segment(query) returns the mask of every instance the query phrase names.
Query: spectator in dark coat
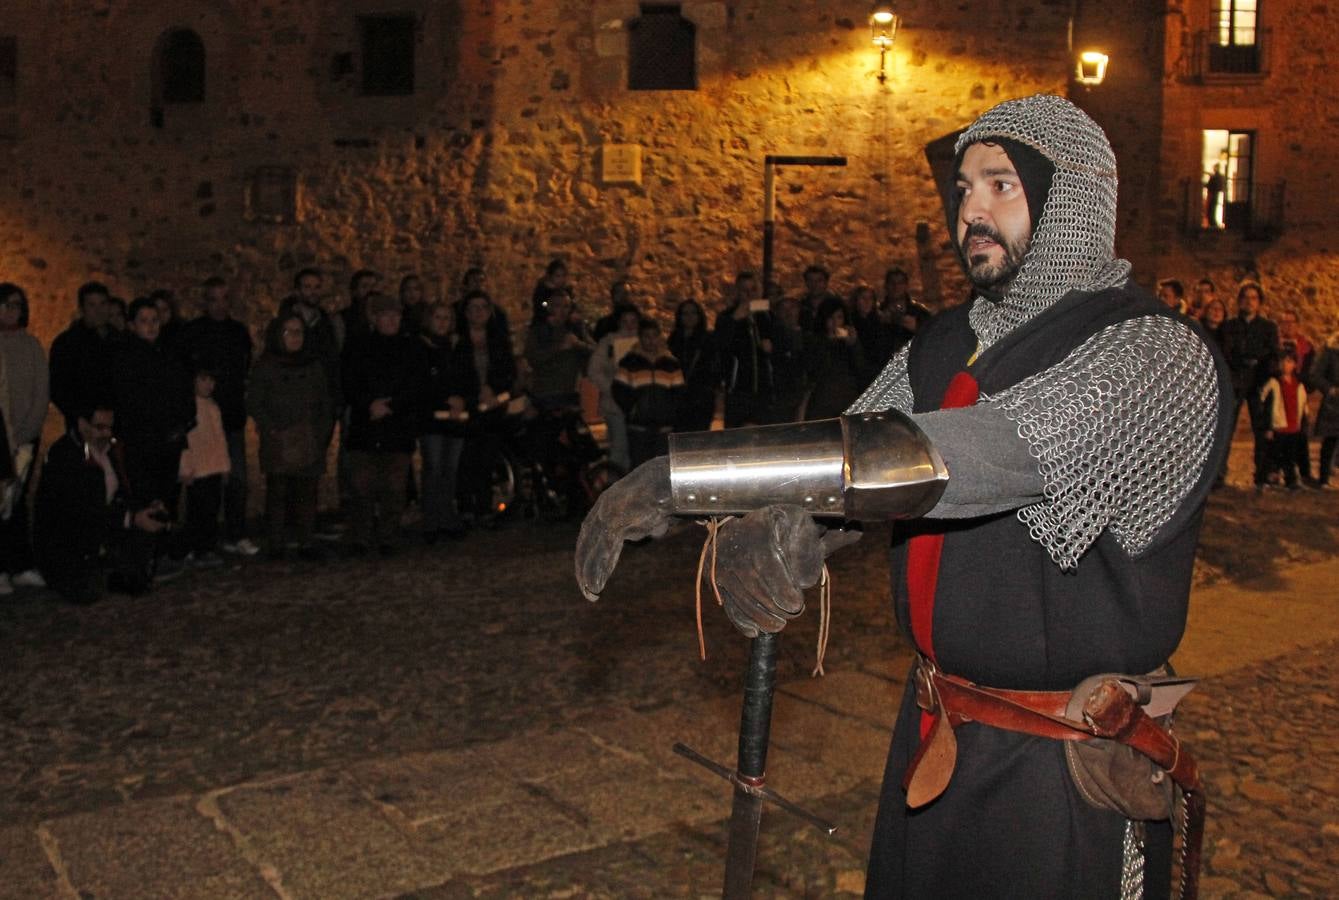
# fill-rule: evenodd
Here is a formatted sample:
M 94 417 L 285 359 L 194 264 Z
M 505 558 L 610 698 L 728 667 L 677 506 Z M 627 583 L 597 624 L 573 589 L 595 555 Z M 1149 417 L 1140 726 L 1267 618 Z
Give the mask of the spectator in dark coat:
M 479 409 L 467 406 L 465 381 L 471 374 L 461 362 L 463 354 L 458 353 L 452 341 L 453 310 L 445 304 L 435 304 L 427 311 L 423 332 L 417 337 L 422 346 L 426 378 L 425 417 L 419 436 L 419 449 L 422 462 L 422 529 L 425 542 L 433 543 L 440 537 L 460 538 L 465 534 L 465 528 L 456 503 L 456 476 L 464 447 L 467 424 Z M 474 394 L 478 395 L 478 380 L 476 375 L 473 380 Z
M 402 307 L 402 329 L 406 335 L 416 336 L 422 333 L 425 326 L 425 318 L 431 305 L 427 303 L 424 285 L 421 277 L 411 273 L 402 277 L 399 286 L 399 297 Z
M 583 323 L 575 316 L 570 296 L 564 289 L 554 288 L 540 304 L 540 308 L 531 325 L 527 337 L 525 355 L 531 370 L 530 384 L 532 399 L 541 410 L 548 410 L 575 407 L 579 401 L 577 384 L 595 344 Z
M 800 319 L 802 327 L 820 333 L 822 329 L 821 322 L 832 307 L 841 305 L 841 298 L 829 290 L 830 273 L 823 267 L 817 264 L 808 266 L 803 274 L 805 293 L 800 299 Z
M 802 408 L 813 385 L 813 371 L 821 338 L 810 329 L 800 324 L 800 301 L 794 298 L 784 298 L 777 301 L 774 308 L 772 361 L 774 374 L 774 391 L 771 409 L 766 419 L 767 423 L 782 423 L 798 421 Z
M 709 330 L 704 311 L 697 301 L 689 299 L 681 302 L 676 309 L 674 328 L 668 340 L 669 351 L 681 364 L 686 382 L 675 425 L 675 431 L 693 431 L 708 430 L 714 417 L 720 374 L 715 343 Z
M 39 567 L 49 587 L 70 603 L 96 602 L 108 588 L 138 594 L 150 588 L 153 536 L 163 530 L 168 516 L 160 500 L 141 506 L 129 502 L 125 489 L 126 476 L 111 445 L 114 417 L 110 402 L 90 400 L 84 410 L 70 409 L 77 425 L 53 444 L 47 454 L 35 500 L 34 519 L 34 545 Z
M 640 310 L 632 299 L 629 279 L 625 278 L 618 278 L 610 286 L 610 312 L 597 320 L 592 331 L 592 336 L 597 343 L 608 334 L 618 330 L 621 311 L 628 306 L 637 310 L 640 317 Z
M 492 499 L 487 487 L 488 470 L 498 455 L 507 403 L 515 389 L 517 378 L 517 365 L 505 319 L 486 293 L 478 289 L 463 298 L 464 321 L 453 339 L 457 387 L 471 416 L 469 427 L 465 431 L 465 443 L 458 469 L 458 494 L 464 494 L 467 509 L 478 515 L 490 514 Z
M 147 298 L 138 298 L 130 306 L 127 338 L 116 346 L 112 383 L 115 397 L 117 436 L 124 450 L 130 502 L 138 508 L 159 500 L 171 511 L 175 511 L 180 454 L 185 446 L 186 435 L 194 423 L 195 401 L 192 378 L 178 361 L 165 352 L 158 341 L 158 314 L 155 303 Z
M 347 349 L 349 344 L 370 333 L 372 327 L 368 305 L 368 298 L 380 288 L 381 274 L 369 269 L 362 269 L 354 273 L 350 280 L 349 297 L 349 304 L 341 313 L 343 324 L 343 348 Z
M 1339 331 L 1335 331 L 1316 354 L 1309 373 L 1308 382 L 1311 389 L 1320 393 L 1321 401 L 1314 429 L 1316 436 L 1321 438 L 1321 443 L 1317 481 L 1318 485 L 1328 488 L 1331 483 L 1332 472 L 1336 458 L 1336 450 L 1339 446 Z
M 170 289 L 160 288 L 152 292 L 149 296 L 154 302 L 159 314 L 160 326 L 159 343 L 170 353 L 177 352 L 177 341 L 186 323 L 182 318 L 174 292 Z
M 325 276 L 319 269 L 307 268 L 300 271 L 294 279 L 295 292 L 281 302 L 271 327 L 293 315 L 300 317 L 304 325 L 304 353 L 318 360 L 325 370 L 327 385 L 337 405 L 343 402 L 339 380 L 341 344 L 334 321 L 321 307 Z M 276 346 L 267 334 L 265 346 Z
M 853 290 L 848 306 L 848 325 L 854 327 L 868 368 L 867 375 L 870 381 L 888 363 L 896 349 L 896 336 L 894 328 L 881 317 L 877 308 L 877 296 L 871 287 L 862 285 Z
M 1265 435 L 1268 428 L 1261 405 L 1259 392 L 1273 372 L 1279 347 L 1278 331 L 1275 323 L 1259 314 L 1264 300 L 1263 290 L 1257 282 L 1245 282 L 1239 288 L 1237 297 L 1238 315 L 1223 325 L 1225 355 L 1231 374 L 1233 390 L 1237 399 L 1234 421 L 1239 416 L 1242 403 L 1247 405 L 1253 431 L 1255 482 L 1260 484 L 1269 470 L 1269 442 Z
M 302 316 L 294 314 L 278 320 L 267 332 L 265 351 L 253 368 L 248 385 L 247 406 L 260 437 L 259 462 L 266 484 L 266 518 L 269 531 L 268 552 L 272 557 L 283 557 L 291 544 L 303 556 L 320 556 L 311 540 L 316 516 L 319 479 L 325 468 L 328 443 L 336 408 L 327 384 L 323 359 L 308 349 L 306 341 L 311 332 Z
M 868 384 L 867 369 L 862 349 L 855 330 L 846 325 L 844 308 L 830 309 L 823 323 L 824 333 L 818 344 L 818 353 L 814 368 L 814 386 L 807 405 L 805 420 L 815 420 L 839 416 L 852 404 Z
M 252 362 L 252 341 L 247 327 L 231 316 L 231 298 L 227 283 L 220 277 L 211 277 L 203 285 L 204 314 L 189 322 L 182 328 L 175 348 L 191 372 L 208 371 L 215 376 L 213 399 L 218 406 L 226 439 L 230 466 L 223 493 L 224 526 L 222 548 L 226 552 L 253 556 L 258 550 L 246 535 L 247 477 L 245 434 L 247 415 L 245 403 L 246 381 Z
M 754 273 L 745 271 L 737 274 L 733 293 L 728 306 L 718 314 L 715 324 L 715 338 L 720 357 L 725 393 L 725 428 L 764 423 L 768 417 L 773 397 L 772 338 L 773 325 L 771 313 L 763 300 L 755 310 L 754 304 L 758 299 L 758 282 Z
M 65 418 L 68 429 L 74 429 L 76 411 L 85 408 L 96 396 L 94 391 L 105 391 L 111 380 L 112 362 L 112 342 L 109 323 L 110 294 L 106 286 L 97 282 L 88 282 L 78 289 L 79 318 L 55 339 L 51 347 L 49 361 L 50 398 Z
M 404 478 L 422 421 L 423 387 L 426 379 L 422 364 L 422 354 L 414 339 L 400 333 L 401 311 L 399 299 L 375 292 L 366 300 L 372 331 L 360 340 L 352 340 L 346 349 L 343 381 L 349 412 L 349 426 L 346 436 L 350 484 L 350 524 L 351 550 L 356 553 L 374 544 L 386 555 L 393 552 L 405 499 Z

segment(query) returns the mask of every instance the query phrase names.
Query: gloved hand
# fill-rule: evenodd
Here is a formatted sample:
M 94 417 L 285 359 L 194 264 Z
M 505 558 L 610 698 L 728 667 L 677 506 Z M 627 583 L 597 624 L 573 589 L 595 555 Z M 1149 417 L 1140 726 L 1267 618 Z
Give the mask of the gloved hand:
M 575 573 L 578 584 L 587 600 L 595 601 L 618 563 L 624 542 L 663 536 L 672 522 L 669 458 L 661 456 L 644 463 L 603 492 L 582 524 L 575 551 Z
M 774 505 L 755 510 L 721 528 L 717 535 L 716 566 L 717 583 L 727 616 L 745 637 L 754 638 L 761 632 L 776 633 L 804 610 L 803 590 L 819 582 L 824 559 L 833 552 L 858 540 L 862 533 L 857 530 L 829 529 L 819 525 L 800 506 Z

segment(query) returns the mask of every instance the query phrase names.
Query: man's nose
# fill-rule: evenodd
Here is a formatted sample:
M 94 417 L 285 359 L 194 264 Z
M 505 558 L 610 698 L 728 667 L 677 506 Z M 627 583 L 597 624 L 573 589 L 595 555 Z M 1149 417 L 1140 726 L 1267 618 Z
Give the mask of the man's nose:
M 986 205 L 979 197 L 978 192 L 971 192 L 964 196 L 960 209 L 960 217 L 966 224 L 973 224 L 987 220 L 987 212 Z

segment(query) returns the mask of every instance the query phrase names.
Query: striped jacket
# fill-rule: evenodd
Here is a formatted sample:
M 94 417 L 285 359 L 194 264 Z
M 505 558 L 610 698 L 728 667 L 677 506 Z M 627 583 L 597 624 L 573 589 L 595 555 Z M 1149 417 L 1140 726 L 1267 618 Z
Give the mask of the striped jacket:
M 681 366 L 677 359 L 666 352 L 652 360 L 637 347 L 620 359 L 612 386 L 614 398 L 624 412 L 629 429 L 664 431 L 672 430 L 685 383 Z

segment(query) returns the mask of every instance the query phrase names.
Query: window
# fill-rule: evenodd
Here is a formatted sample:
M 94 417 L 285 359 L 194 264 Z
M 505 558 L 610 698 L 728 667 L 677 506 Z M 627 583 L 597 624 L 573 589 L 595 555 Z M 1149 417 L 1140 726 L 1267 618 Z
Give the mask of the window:
M 1257 27 L 1258 13 L 1258 0 L 1214 0 L 1208 50 L 1209 71 L 1213 73 L 1238 74 L 1256 73 L 1260 71 L 1260 35 Z
M 1250 227 L 1253 192 L 1253 174 L 1252 165 L 1254 132 L 1219 130 L 1203 131 L 1202 178 L 1203 213 L 1200 227 L 1208 229 L 1246 230 Z
M 628 87 L 632 90 L 693 90 L 697 88 L 696 65 L 696 27 L 681 15 L 681 6 L 677 4 L 642 4 L 639 17 L 629 24 L 629 48 Z
M 297 204 L 297 173 L 295 169 L 279 166 L 262 166 L 252 171 L 247 193 L 247 210 L 250 220 L 280 224 L 296 222 Z
M 362 94 L 369 96 L 406 96 L 415 93 L 415 18 L 407 15 L 392 16 L 365 16 L 359 18 L 362 59 Z
M 163 103 L 196 103 L 205 101 L 205 48 L 202 40 L 195 32 L 188 29 L 177 29 L 166 33 L 160 41 L 158 63 L 161 92 L 160 96 Z
M 0 36 L 0 108 L 12 106 L 17 103 L 17 40 L 15 36 Z

